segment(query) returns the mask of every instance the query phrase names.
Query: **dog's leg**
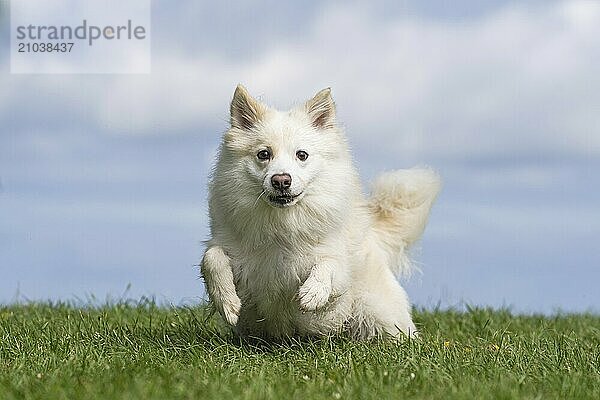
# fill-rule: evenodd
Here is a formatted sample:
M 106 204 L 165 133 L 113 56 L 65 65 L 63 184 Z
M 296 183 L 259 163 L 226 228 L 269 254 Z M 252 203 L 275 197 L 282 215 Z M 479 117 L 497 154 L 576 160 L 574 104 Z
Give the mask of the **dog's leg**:
M 301 286 L 298 294 L 301 308 L 306 311 L 314 311 L 324 306 L 328 301 L 331 295 L 333 286 L 333 274 L 336 267 L 330 262 L 325 261 L 316 264 L 312 269 L 308 277 Z
M 220 246 L 210 246 L 206 251 L 203 258 L 201 266 L 201 273 L 204 278 L 209 297 L 219 312 L 229 324 L 236 325 L 239 315 L 241 306 L 241 302 L 235 290 L 234 280 L 229 258 L 224 252 Z

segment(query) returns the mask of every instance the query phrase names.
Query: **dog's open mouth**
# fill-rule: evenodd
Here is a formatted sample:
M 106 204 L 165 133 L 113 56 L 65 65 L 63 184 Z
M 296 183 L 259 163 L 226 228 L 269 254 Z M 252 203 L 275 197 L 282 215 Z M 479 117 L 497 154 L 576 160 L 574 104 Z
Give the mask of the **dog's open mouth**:
M 299 193 L 295 195 L 289 194 L 284 194 L 270 195 L 269 197 L 269 201 L 273 204 L 279 206 L 286 206 L 291 204 L 303 193 Z

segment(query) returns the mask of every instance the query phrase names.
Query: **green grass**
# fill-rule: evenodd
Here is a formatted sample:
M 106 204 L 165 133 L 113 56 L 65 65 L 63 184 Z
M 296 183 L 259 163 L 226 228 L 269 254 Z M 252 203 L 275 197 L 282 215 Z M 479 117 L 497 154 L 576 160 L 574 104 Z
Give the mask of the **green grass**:
M 398 342 L 386 341 L 356 342 L 343 337 L 301 341 L 295 340 L 282 344 L 240 344 L 216 317 L 210 317 L 205 308 L 160 308 L 149 302 L 135 305 L 120 304 L 98 308 L 81 308 L 59 304 L 51 305 L 37 304 L 0 307 L 0 399 L 41 398 L 45 399 L 108 398 L 137 399 L 262 398 L 293 399 L 477 398 L 486 399 L 523 398 L 555 399 L 578 398 L 600 399 L 600 316 L 589 315 L 539 316 L 516 316 L 505 310 L 470 309 L 466 312 L 446 311 L 421 311 L 415 313 L 415 319 L 422 329 L 422 340 Z

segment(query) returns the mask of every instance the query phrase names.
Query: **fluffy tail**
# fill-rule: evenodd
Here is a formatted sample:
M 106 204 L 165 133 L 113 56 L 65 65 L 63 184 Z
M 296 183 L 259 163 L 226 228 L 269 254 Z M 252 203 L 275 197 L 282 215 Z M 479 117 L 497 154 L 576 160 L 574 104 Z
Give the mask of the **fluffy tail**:
M 396 275 L 409 274 L 411 265 L 405 250 L 420 238 L 426 225 L 431 207 L 440 189 L 441 184 L 439 176 L 431 169 L 412 168 L 412 169 L 398 170 L 382 174 L 375 180 L 369 202 L 369 206 L 373 217 L 373 230 L 377 241 L 387 253 L 389 260 L 388 264 Z

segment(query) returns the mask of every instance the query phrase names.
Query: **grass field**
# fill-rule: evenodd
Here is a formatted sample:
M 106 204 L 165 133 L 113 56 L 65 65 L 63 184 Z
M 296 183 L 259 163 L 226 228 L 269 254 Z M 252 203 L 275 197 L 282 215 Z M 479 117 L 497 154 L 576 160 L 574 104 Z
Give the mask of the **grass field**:
M 511 315 L 508 311 L 471 309 L 466 312 L 444 311 L 421 311 L 415 313 L 415 319 L 422 329 L 422 340 L 398 343 L 391 341 L 354 342 L 342 337 L 308 341 L 293 340 L 284 344 L 240 344 L 216 317 L 210 317 L 205 308 L 161 308 L 150 302 L 136 304 L 120 304 L 98 308 L 79 308 L 71 306 L 34 304 L 0 307 L 0 398 L 86 399 L 103 398 L 141 399 L 262 398 L 293 399 L 479 398 L 484 399 L 526 398 L 555 399 L 579 398 L 600 399 L 600 315 L 568 315 L 552 317 Z

